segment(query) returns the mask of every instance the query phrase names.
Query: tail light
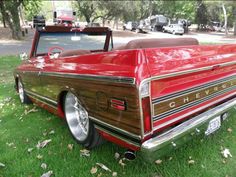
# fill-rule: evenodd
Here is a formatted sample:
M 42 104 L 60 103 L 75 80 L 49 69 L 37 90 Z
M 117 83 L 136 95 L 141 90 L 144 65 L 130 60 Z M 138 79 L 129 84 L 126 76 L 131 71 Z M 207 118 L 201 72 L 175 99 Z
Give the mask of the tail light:
M 151 132 L 152 128 L 151 121 L 151 114 L 150 97 L 150 87 L 149 83 L 145 83 L 147 84 L 142 85 L 140 91 L 141 99 L 142 109 L 143 119 L 144 133 L 146 133 Z
M 146 133 L 150 132 L 152 127 L 151 124 L 151 119 L 150 104 L 150 97 L 144 97 L 146 98 L 142 98 L 142 103 L 143 119 L 144 129 L 144 133 Z

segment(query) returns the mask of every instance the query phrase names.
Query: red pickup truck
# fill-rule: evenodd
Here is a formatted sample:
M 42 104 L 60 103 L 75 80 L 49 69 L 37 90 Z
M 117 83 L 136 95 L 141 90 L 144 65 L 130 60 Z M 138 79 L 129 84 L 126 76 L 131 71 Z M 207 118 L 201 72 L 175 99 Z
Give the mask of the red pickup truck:
M 197 135 L 203 135 L 207 136 L 219 129 L 224 120 L 236 113 L 236 45 L 199 45 L 197 40 L 192 38 L 150 39 L 134 40 L 117 48 L 113 48 L 112 32 L 109 28 L 95 27 L 80 29 L 68 27 L 47 26 L 42 31 L 36 31 L 29 58 L 16 68 L 14 75 L 17 89 L 22 103 L 29 103 L 33 102 L 66 120 L 70 131 L 74 138 L 82 145 L 87 148 L 92 148 L 98 145 L 105 139 L 115 143 L 128 149 L 124 156 L 134 160 L 136 151 L 140 151 L 148 159 L 155 159 L 169 151 L 178 147 L 189 139 Z

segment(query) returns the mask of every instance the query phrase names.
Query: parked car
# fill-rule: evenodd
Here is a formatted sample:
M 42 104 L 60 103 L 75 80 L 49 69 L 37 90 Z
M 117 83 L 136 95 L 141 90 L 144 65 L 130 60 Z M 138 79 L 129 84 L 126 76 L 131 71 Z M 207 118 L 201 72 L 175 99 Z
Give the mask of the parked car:
M 146 19 L 144 20 L 140 20 L 139 24 L 136 30 L 138 32 L 146 32 L 151 30 L 151 26 L 149 22 L 148 24 Z
M 220 22 L 212 21 L 211 20 L 211 25 L 210 26 L 212 27 L 212 31 L 221 32 L 222 32 L 223 26 Z
M 139 24 L 136 22 L 129 21 L 129 23 L 128 21 L 125 25 L 124 23 L 123 30 L 127 30 L 136 31 L 134 30 L 138 29 Z
M 175 24 L 171 24 L 167 26 L 164 26 L 163 28 L 163 32 L 168 32 L 174 34 L 178 34 L 183 35 L 184 33 L 184 29 L 181 25 Z
M 28 60 L 24 60 L 14 71 L 14 77 L 17 90 L 22 103 L 34 103 L 65 119 L 72 135 L 80 144 L 87 148 L 93 148 L 101 143 L 103 138 L 128 149 L 125 154 L 125 158 L 134 159 L 136 151 L 140 151 L 144 158 L 155 160 L 172 149 L 176 149 L 188 140 L 197 136 L 208 136 L 217 131 L 226 120 L 232 118 L 232 115 L 236 115 L 236 63 L 235 59 L 236 51 L 236 45 L 198 45 L 198 40 L 191 38 L 143 39 L 133 40 L 118 48 L 113 48 L 112 32 L 109 28 L 101 27 L 96 27 L 80 29 L 62 26 L 46 26 L 44 30 L 37 30 L 32 45 L 32 49 Z
M 33 18 L 33 28 L 44 27 L 45 27 L 45 17 L 42 15 L 35 15 Z

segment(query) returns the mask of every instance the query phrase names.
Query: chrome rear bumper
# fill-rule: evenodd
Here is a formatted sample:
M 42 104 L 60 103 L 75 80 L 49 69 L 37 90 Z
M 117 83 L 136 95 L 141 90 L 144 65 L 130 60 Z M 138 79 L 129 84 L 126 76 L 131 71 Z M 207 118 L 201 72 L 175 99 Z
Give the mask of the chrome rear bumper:
M 233 113 L 236 117 L 236 98 L 233 99 L 215 107 L 187 121 L 186 121 L 179 125 L 159 135 L 144 142 L 141 146 L 141 152 L 144 158 L 148 160 L 154 160 L 167 153 L 167 152 L 176 148 L 190 139 L 197 135 L 205 135 L 205 131 L 207 130 L 208 125 L 211 120 L 218 116 L 222 116 L 225 112 L 229 115 L 228 116 L 232 117 Z M 222 122 L 223 118 L 221 121 Z

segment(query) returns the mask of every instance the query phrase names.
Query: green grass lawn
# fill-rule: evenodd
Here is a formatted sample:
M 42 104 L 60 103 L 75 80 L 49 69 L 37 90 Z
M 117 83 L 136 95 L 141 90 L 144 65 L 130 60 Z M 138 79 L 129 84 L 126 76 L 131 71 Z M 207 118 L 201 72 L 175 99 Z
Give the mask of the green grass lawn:
M 102 163 L 112 170 L 112 172 L 117 172 L 117 176 L 125 176 L 129 177 L 133 176 L 148 177 L 202 177 L 236 177 L 236 115 L 230 120 L 226 121 L 222 128 L 213 135 L 203 139 L 199 138 L 193 140 L 167 156 L 162 158 L 162 163 L 158 164 L 145 162 L 139 157 L 134 161 L 125 161 L 126 166 L 122 167 L 114 157 L 115 152 L 122 154 L 126 150 L 108 142 L 90 152 L 90 157 L 85 157 L 80 155 L 80 150 L 84 149 L 74 141 L 69 132 L 65 121 L 53 115 L 42 109 L 37 107 L 37 112 L 32 112 L 25 115 L 25 110 L 31 110 L 35 105 L 26 106 L 20 103 L 18 96 L 14 89 L 13 74 L 12 74 L 14 67 L 20 64 L 20 60 L 17 57 L 10 56 L 6 57 L 0 57 L 0 163 L 5 164 L 5 167 L 0 167 L 0 177 L 16 177 L 20 176 L 25 177 L 37 177 L 50 170 L 53 171 L 54 176 L 59 177 L 98 176 L 102 173 L 102 176 L 112 176 L 112 173 L 99 168 L 96 174 L 90 174 L 91 168 L 95 166 L 97 162 Z M 221 154 L 221 147 L 229 149 L 233 157 L 224 159 Z M 36 148 L 37 143 L 47 139 L 53 140 L 47 146 L 41 149 Z M 40 167 L 42 163 L 47 163 L 47 170 Z M 74 148 L 70 150 L 67 144 L 73 144 Z M 187 163 L 190 159 L 194 160 L 193 164 Z M 226 130 L 231 127 L 232 133 Z M 32 152 L 28 152 L 29 148 L 33 148 Z M 55 134 L 49 134 L 53 130 Z

